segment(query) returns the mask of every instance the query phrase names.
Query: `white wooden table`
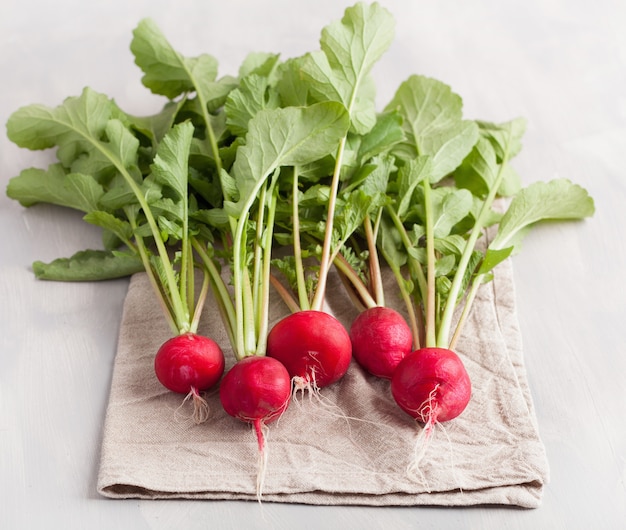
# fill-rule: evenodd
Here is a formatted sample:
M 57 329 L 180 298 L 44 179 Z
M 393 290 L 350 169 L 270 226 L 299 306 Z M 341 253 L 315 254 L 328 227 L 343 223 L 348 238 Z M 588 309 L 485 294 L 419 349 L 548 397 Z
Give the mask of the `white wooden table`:
M 0 134 L 0 226 L 3 239 L 0 256 L 0 529 L 222 528 L 377 528 L 626 529 L 626 349 L 624 345 L 626 238 L 626 4 L 622 1 L 467 0 L 461 1 L 386 0 L 397 21 L 397 40 L 374 71 L 381 107 L 400 82 L 414 72 L 444 80 L 463 97 L 467 117 L 499 121 L 525 115 L 529 124 L 524 149 L 514 164 L 526 181 L 566 176 L 586 187 L 596 200 L 596 217 L 583 223 L 545 226 L 533 232 L 514 261 L 519 317 L 524 341 L 527 369 L 541 433 L 550 460 L 551 478 L 540 509 L 524 510 L 497 507 L 457 508 L 384 508 L 303 506 L 233 502 L 106 500 L 96 493 L 99 447 L 127 280 L 95 284 L 61 284 L 35 281 L 29 266 L 35 259 L 48 260 L 99 244 L 99 232 L 82 222 L 78 214 L 43 205 L 26 210 L 3 194 L 8 179 L 27 166 L 41 166 L 51 160 L 51 154 L 22 151 Z M 320 29 L 352 2 L 325 0 L 307 3 L 286 1 L 116 0 L 94 3 L 81 0 L 4 0 L 0 6 L 0 122 L 20 106 L 37 102 L 55 106 L 87 85 L 115 97 L 122 107 L 138 115 L 155 111 L 162 104 L 143 87 L 128 48 L 133 27 L 144 16 L 152 16 L 174 45 L 189 56 L 206 51 L 219 59 L 222 73 L 234 73 L 248 51 L 270 51 L 293 57 L 316 47 Z

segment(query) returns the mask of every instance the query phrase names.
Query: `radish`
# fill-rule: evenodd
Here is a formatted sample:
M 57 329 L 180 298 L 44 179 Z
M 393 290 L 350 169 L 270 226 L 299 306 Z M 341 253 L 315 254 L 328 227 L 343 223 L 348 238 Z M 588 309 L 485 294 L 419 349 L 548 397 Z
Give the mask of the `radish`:
M 253 424 L 257 437 L 260 454 L 264 452 L 264 443 L 263 426 L 279 418 L 288 406 L 291 394 L 291 379 L 285 367 L 278 360 L 265 356 L 248 356 L 237 362 L 225 375 L 220 385 L 220 401 L 225 411 L 230 415 L 242 421 Z
M 393 309 L 382 306 L 375 306 L 360 313 L 350 326 L 350 336 L 355 360 L 371 374 L 381 378 L 390 379 L 399 363 L 412 351 L 413 337 L 411 330 L 403 316 Z
M 161 384 L 171 391 L 187 395 L 194 402 L 194 414 L 193 418 L 196 423 L 201 423 L 208 418 L 208 403 L 201 397 L 200 392 L 209 389 L 217 383 L 224 372 L 225 360 L 222 350 L 216 342 L 209 338 L 189 332 L 172 338 L 165 342 L 159 349 L 155 357 L 154 364 L 155 373 Z
M 449 349 L 425 347 L 414 351 L 405 357 L 399 364 L 391 380 L 391 391 L 395 400 L 402 410 L 431 429 L 438 422 L 449 421 L 460 415 L 468 404 L 471 394 L 471 384 L 469 376 L 459 356 Z
M 390 380 L 397 366 L 412 350 L 413 344 L 419 344 L 419 337 L 411 302 L 402 281 L 398 282 L 413 326 L 409 326 L 405 318 L 398 311 L 386 306 L 380 264 L 376 244 L 377 230 L 373 228 L 368 214 L 363 221 L 368 251 L 369 275 L 369 289 L 345 260 L 337 260 L 338 267 L 348 289 L 356 305 L 362 307 L 361 312 L 352 323 L 349 331 L 355 360 L 372 375 Z M 383 208 L 379 208 L 377 216 L 377 227 Z M 399 275 L 399 268 L 397 264 L 392 264 L 394 271 Z
M 332 23 L 323 29 L 320 39 L 321 52 L 306 55 L 301 59 L 299 77 L 308 81 L 310 97 L 319 102 L 339 101 L 345 106 L 349 120 L 349 127 L 338 141 L 334 155 L 334 166 L 328 189 L 324 232 L 318 270 L 315 275 L 316 284 L 310 300 L 305 280 L 300 246 L 299 181 L 298 167 L 294 167 L 292 189 L 292 229 L 298 302 L 298 308 L 272 329 L 268 338 L 268 355 L 282 360 L 290 369 L 291 376 L 315 392 L 325 385 L 338 381 L 348 369 L 352 355 L 352 346 L 349 335 L 341 323 L 331 315 L 324 315 L 324 299 L 330 269 L 346 241 L 355 229 L 355 219 L 362 219 L 362 211 L 348 202 L 349 212 L 339 224 L 335 218 L 339 188 L 342 180 L 352 169 L 345 159 L 350 159 L 354 147 L 361 138 L 373 130 L 376 120 L 374 93 L 371 89 L 370 74 L 372 68 L 389 47 L 393 38 L 394 22 L 390 13 L 378 4 L 369 5 L 361 3 L 346 9 L 343 18 Z M 309 337 L 305 338 L 300 322 L 307 322 Z M 300 340 L 303 344 L 294 343 L 292 336 Z M 355 193 L 358 203 L 361 196 Z M 297 315 L 302 310 L 306 315 Z
M 522 190 L 516 174 L 508 162 L 520 150 L 525 121 L 518 119 L 501 124 L 462 120 L 461 99 L 441 82 L 420 76 L 412 76 L 402 84 L 385 110 L 399 112 L 406 137 L 391 149 L 398 167 L 393 184 L 394 196 L 385 207 L 380 229 L 379 248 L 393 270 L 402 296 L 411 295 L 420 327 L 415 337 L 415 349 L 398 364 L 391 379 L 391 394 L 400 408 L 423 426 L 417 438 L 413 460 L 408 470 L 416 471 L 435 426 L 459 417 L 471 403 L 472 385 L 462 356 L 455 350 L 479 287 L 492 279 L 494 267 L 519 249 L 522 237 L 533 223 L 546 219 L 579 219 L 593 214 L 593 201 L 583 189 L 563 180 L 533 184 Z M 495 198 L 506 194 L 513 196 L 503 215 L 493 210 Z M 393 263 L 405 265 L 406 278 Z M 490 226 L 493 240 L 485 241 Z
M 211 284 L 227 330 L 236 362 L 220 382 L 220 401 L 225 412 L 238 420 L 252 424 L 258 441 L 257 498 L 261 498 L 266 459 L 265 424 L 278 419 L 288 408 L 292 392 L 291 375 L 280 361 L 268 355 L 270 269 L 273 246 L 273 234 L 279 189 L 278 183 L 282 168 L 309 164 L 329 154 L 348 128 L 348 117 L 344 107 L 336 102 L 325 102 L 305 107 L 292 107 L 262 110 L 249 120 L 245 140 L 238 149 L 228 177 L 233 181 L 223 187 L 227 225 L 224 229 L 223 247 L 218 254 L 208 242 L 201 243 L 192 238 L 192 244 L 210 276 Z M 226 257 L 231 276 L 227 281 L 220 273 L 216 255 Z
M 352 348 L 349 335 L 343 325 L 334 317 L 324 311 L 304 310 L 292 314 L 278 322 L 269 333 L 267 339 L 268 354 L 282 362 L 295 382 L 296 388 L 322 388 L 339 380 L 347 372 L 352 356 Z
M 266 438 L 265 429 L 267 424 L 278 419 L 282 415 L 289 405 L 291 396 L 291 378 L 285 367 L 278 360 L 265 356 L 248 356 L 238 361 L 225 375 L 220 385 L 220 401 L 225 412 L 241 421 L 252 424 L 256 434 L 258 446 L 257 497 L 261 498 L 267 463 Z

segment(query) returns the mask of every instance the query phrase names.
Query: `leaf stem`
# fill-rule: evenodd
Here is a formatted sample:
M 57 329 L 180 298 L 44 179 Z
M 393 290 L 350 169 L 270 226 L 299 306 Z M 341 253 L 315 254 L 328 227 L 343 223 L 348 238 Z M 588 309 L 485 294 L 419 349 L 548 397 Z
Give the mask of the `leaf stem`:
M 209 274 L 211 278 L 212 283 L 217 299 L 224 310 L 225 324 L 230 337 L 234 338 L 230 340 L 234 348 L 236 343 L 234 339 L 236 328 L 236 315 L 231 296 L 221 275 L 210 256 L 196 238 L 192 237 L 191 242 L 194 248 L 200 257 L 203 265 Z
M 292 313 L 299 312 L 301 308 L 298 303 L 288 290 L 282 284 L 272 273 L 269 278 L 272 285 L 278 293 L 281 298 L 287 306 Z
M 263 256 L 260 301 L 257 308 L 258 330 L 256 350 L 256 355 L 265 355 L 266 351 L 266 342 L 269 326 L 269 307 L 270 287 L 271 265 L 271 258 L 273 238 L 273 232 L 278 194 L 278 189 L 276 185 L 278 169 L 274 175 L 269 187 L 269 200 L 267 221 L 261 244 L 263 251 Z
M 434 347 L 436 344 L 436 326 L 435 317 L 436 311 L 435 268 L 435 261 L 436 259 L 434 247 L 433 218 L 430 181 L 426 177 L 423 181 L 425 213 L 426 245 L 427 259 L 427 272 L 426 276 L 427 284 L 427 294 L 425 302 L 426 324 L 426 347 Z
M 293 244 L 297 292 L 299 304 L 302 310 L 310 309 L 310 305 L 307 292 L 302 255 L 300 233 L 299 210 L 299 201 L 298 168 L 294 166 L 293 171 L 292 198 L 292 208 Z
M 347 138 L 346 134 L 341 140 L 338 147 L 335 165 L 331 183 L 327 214 L 327 218 L 318 278 L 318 282 L 311 305 L 311 309 L 317 310 L 321 310 L 323 306 L 328 274 L 330 270 L 332 249 L 331 248 L 334 225 L 333 221 L 334 219 L 336 203 L 343 157 Z
M 203 268 L 203 280 L 199 296 L 196 304 L 194 308 L 192 313 L 192 317 L 190 325 L 190 332 L 197 333 L 198 328 L 201 314 L 203 308 L 207 297 L 210 281 L 210 277 L 207 270 Z
M 458 341 L 465 322 L 469 314 L 479 288 L 483 282 L 484 274 L 479 274 L 474 279 L 467 295 L 463 309 L 452 337 L 449 344 L 449 349 L 454 350 Z
M 368 259 L 369 265 L 370 290 L 378 306 L 385 306 L 385 301 L 381 269 L 377 250 L 376 239 L 372 225 L 371 220 L 369 215 L 366 215 L 364 222 L 364 227 L 369 255 Z M 380 209 L 378 216 L 382 213 L 382 209 Z
M 378 305 L 376 300 L 372 296 L 370 292 L 354 270 L 342 255 L 338 254 L 335 259 L 334 263 L 338 270 L 345 276 L 361 299 L 363 303 L 368 309 Z
M 454 313 L 460 293 L 466 271 L 477 242 L 481 234 L 502 181 L 504 177 L 504 169 L 508 163 L 509 155 L 511 132 L 510 127 L 508 141 L 495 179 L 484 201 L 472 230 L 463 250 L 445 305 L 437 338 L 437 346 L 444 348 L 449 348 L 449 337 Z
M 420 264 L 408 252 L 408 250 L 414 247 L 401 220 L 397 213 L 391 207 L 387 207 L 387 210 L 400 237 L 403 245 L 407 251 L 407 257 L 410 276 L 417 281 L 421 300 L 425 300 L 427 293 L 427 283 L 426 278 Z

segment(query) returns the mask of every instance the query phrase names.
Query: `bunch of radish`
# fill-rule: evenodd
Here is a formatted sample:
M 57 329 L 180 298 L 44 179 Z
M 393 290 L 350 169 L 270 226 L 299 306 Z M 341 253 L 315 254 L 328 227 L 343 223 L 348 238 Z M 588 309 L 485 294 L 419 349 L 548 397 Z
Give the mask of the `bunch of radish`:
M 210 417 L 202 392 L 219 384 L 219 398 L 225 413 L 252 425 L 258 448 L 257 495 L 261 494 L 266 461 L 265 430 L 286 411 L 295 391 L 306 390 L 316 394 L 327 385 L 339 384 L 354 360 L 372 376 L 389 380 L 389 390 L 399 407 L 423 426 L 419 440 L 426 442 L 437 424 L 457 418 L 469 404 L 473 386 L 457 346 L 478 288 L 492 279 L 494 267 L 520 250 L 521 240 L 531 226 L 546 219 L 579 219 L 593 214 L 593 202 L 584 189 L 564 179 L 523 186 L 509 161 L 520 151 L 525 122 L 519 119 L 497 124 L 463 118 L 461 98 L 440 81 L 413 74 L 403 83 L 381 113 L 376 110 L 372 68 L 393 42 L 394 17 L 378 4 L 357 3 L 321 31 L 320 49 L 282 62 L 276 53 L 250 53 L 235 76 L 218 77 L 218 63 L 212 56 L 186 57 L 174 49 L 151 20 L 140 21 L 130 46 L 147 88 L 167 99 L 160 113 L 142 118 L 123 111 L 112 99 L 88 89 L 53 110 L 36 104 L 17 110 L 6 125 L 10 140 L 29 149 L 57 148 L 58 161 L 45 170 L 30 168 L 11 180 L 6 193 L 26 206 L 46 202 L 83 211 L 85 221 L 103 228 L 104 249 L 82 251 L 71 257 L 32 265 L 38 278 L 68 281 L 103 280 L 145 271 L 173 336 L 154 352 L 155 377 L 167 388 L 192 400 L 194 421 L 201 423 Z M 328 311 L 325 297 L 332 270 L 345 285 L 344 293 L 361 312 L 348 328 Z M 220 311 L 230 344 L 220 344 L 197 333 L 209 290 Z M 291 313 L 270 328 L 269 301 L 279 295 Z M 386 289 L 394 289 L 402 302 L 402 308 L 386 306 Z M 387 269 L 394 280 L 383 288 L 383 272 Z M 226 375 L 224 350 L 233 357 Z

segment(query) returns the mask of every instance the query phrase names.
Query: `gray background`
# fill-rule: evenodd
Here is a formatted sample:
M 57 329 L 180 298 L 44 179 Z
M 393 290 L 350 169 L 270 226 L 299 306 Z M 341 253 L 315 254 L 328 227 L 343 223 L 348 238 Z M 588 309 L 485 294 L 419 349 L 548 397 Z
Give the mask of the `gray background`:
M 49 260 L 100 244 L 98 231 L 82 222 L 79 214 L 43 205 L 26 210 L 3 195 L 8 179 L 27 166 L 42 166 L 52 160 L 52 154 L 21 151 L 0 134 L 0 223 L 3 239 L 0 262 L 0 528 L 132 529 L 199 528 L 376 528 L 618 529 L 626 523 L 626 352 L 620 334 L 626 314 L 623 275 L 626 253 L 624 229 L 626 122 L 626 4 L 621 1 L 514 0 L 418 1 L 387 0 L 383 3 L 397 19 L 396 42 L 374 70 L 380 106 L 388 102 L 399 83 L 414 72 L 442 79 L 463 97 L 467 117 L 501 122 L 520 115 L 529 119 L 524 149 L 513 163 L 526 182 L 565 176 L 586 187 L 596 200 L 597 214 L 587 222 L 542 226 L 527 238 L 523 252 L 514 258 L 517 299 L 530 385 L 551 468 L 551 478 L 541 507 L 533 511 L 497 507 L 457 508 L 397 508 L 323 507 L 227 502 L 105 500 L 95 490 L 101 433 L 127 280 L 95 284 L 56 284 L 35 281 L 29 266 L 35 259 Z M 3 0 L 0 9 L 0 123 L 20 106 L 37 102 L 56 106 L 67 96 L 78 95 L 85 85 L 114 97 L 124 109 L 137 115 L 155 112 L 163 103 L 144 88 L 129 50 L 132 29 L 143 16 L 152 16 L 175 47 L 188 56 L 208 51 L 220 61 L 220 74 L 234 74 L 248 51 L 280 52 L 285 59 L 316 48 L 320 30 L 353 2 L 324 0 L 313 2 L 264 1 L 142 0 L 91 3 L 80 0 Z

